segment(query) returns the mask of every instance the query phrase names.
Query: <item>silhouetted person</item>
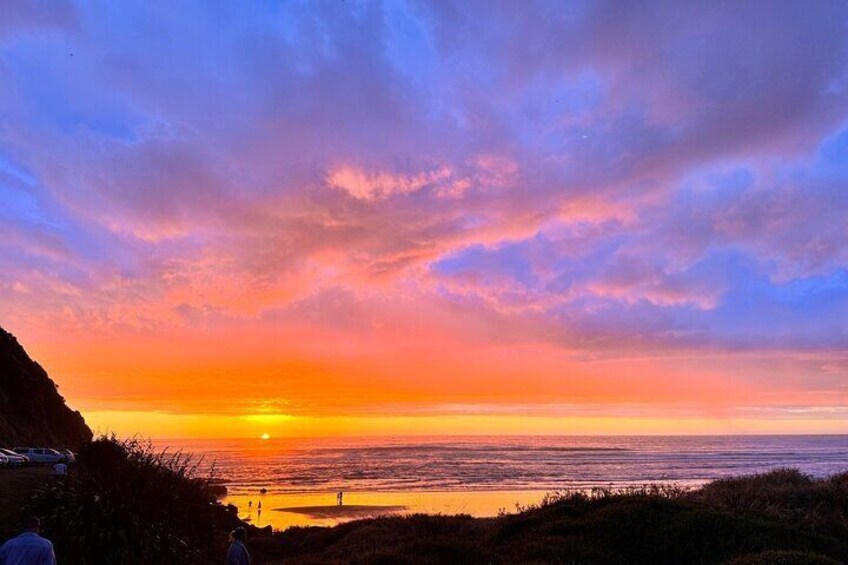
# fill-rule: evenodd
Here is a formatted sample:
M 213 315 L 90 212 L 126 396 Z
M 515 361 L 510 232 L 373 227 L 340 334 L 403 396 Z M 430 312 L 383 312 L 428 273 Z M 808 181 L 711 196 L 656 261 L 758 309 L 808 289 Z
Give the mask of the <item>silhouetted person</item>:
M 60 462 L 53 465 L 53 469 L 54 477 L 59 478 L 64 478 L 67 473 L 67 466 L 64 462 Z
M 227 555 L 226 565 L 251 565 L 250 557 L 245 544 L 246 533 L 244 527 L 239 527 L 230 532 L 230 544 Z
M 342 506 L 343 504 L 343 491 L 339 491 L 337 494 L 337 500 L 338 506 Z
M 0 549 L 0 565 L 57 565 L 52 543 L 39 535 L 40 527 L 40 520 L 33 516 L 27 518 L 24 524 L 24 531 L 18 536 L 7 541 Z
M 249 512 L 252 511 L 252 501 L 251 499 L 248 503 L 248 508 Z

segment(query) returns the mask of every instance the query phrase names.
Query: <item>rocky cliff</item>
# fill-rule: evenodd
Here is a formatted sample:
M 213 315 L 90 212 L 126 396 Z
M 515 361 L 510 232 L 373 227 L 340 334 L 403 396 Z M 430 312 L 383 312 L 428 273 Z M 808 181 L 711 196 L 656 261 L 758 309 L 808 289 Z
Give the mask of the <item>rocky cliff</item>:
M 0 447 L 29 446 L 65 447 L 75 449 L 92 438 L 92 433 L 79 412 L 71 410 L 57 391 L 57 387 L 40 365 L 32 360 L 13 335 L 0 328 Z

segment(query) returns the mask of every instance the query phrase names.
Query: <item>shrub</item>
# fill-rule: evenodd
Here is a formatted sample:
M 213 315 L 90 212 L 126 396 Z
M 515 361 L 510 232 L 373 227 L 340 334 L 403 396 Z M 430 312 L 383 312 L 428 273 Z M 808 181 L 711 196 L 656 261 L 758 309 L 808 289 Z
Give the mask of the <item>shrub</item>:
M 758 516 L 778 521 L 804 531 L 848 540 L 848 473 L 817 480 L 794 469 L 782 469 L 767 473 L 714 481 L 689 495 L 690 499 L 711 508 Z
M 197 462 L 179 452 L 156 451 L 150 444 L 144 444 L 135 439 L 120 441 L 112 437 L 101 437 L 80 450 L 78 469 L 63 481 L 54 483 L 42 489 L 35 498 L 33 511 L 44 517 L 43 531 L 53 541 L 60 563 L 152 563 L 197 564 L 220 561 L 226 541 L 225 532 L 239 520 L 233 513 L 215 502 L 207 480 L 196 476 Z
M 792 551 L 766 551 L 759 553 L 746 555 L 732 560 L 726 565 L 839 565 L 839 562 L 824 556 L 812 553 Z

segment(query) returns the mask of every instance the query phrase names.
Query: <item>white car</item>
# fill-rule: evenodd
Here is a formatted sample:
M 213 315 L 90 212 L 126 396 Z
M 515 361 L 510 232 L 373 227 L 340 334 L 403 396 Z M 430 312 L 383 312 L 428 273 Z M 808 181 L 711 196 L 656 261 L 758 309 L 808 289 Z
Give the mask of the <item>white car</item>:
M 26 456 L 18 454 L 11 450 L 3 448 L 0 448 L 0 455 L 4 456 L 7 459 L 9 466 L 22 466 L 28 464 L 29 460 Z
M 7 457 L 5 455 L 1 454 L 0 455 L 0 466 L 5 466 L 9 465 L 9 461 Z
M 60 453 L 54 449 L 46 448 L 15 447 L 13 451 L 20 455 L 26 456 L 32 463 L 41 464 L 54 464 L 60 462 L 65 462 L 68 460 L 67 456 Z
M 75 463 L 76 461 L 76 454 L 74 454 L 71 450 L 67 449 L 58 449 L 59 453 L 65 455 L 67 458 L 67 463 Z

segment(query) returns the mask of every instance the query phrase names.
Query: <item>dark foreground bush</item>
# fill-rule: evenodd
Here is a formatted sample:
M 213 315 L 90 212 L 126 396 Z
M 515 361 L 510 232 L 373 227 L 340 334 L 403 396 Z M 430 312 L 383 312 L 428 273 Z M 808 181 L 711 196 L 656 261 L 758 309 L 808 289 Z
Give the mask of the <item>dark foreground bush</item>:
M 689 495 L 692 500 L 712 508 L 759 516 L 810 532 L 844 539 L 848 538 L 848 472 L 823 479 L 815 479 L 805 475 L 794 469 L 783 469 L 768 473 L 714 481 Z
M 733 560 L 727 565 L 840 565 L 840 563 L 830 558 L 815 554 L 791 551 L 767 551 L 756 554 L 748 555 Z
M 160 563 L 187 564 L 219 563 L 225 554 L 226 532 L 240 522 L 232 511 L 214 502 L 208 481 L 195 476 L 196 467 L 190 458 L 179 453 L 161 452 L 134 440 L 117 441 L 113 438 L 100 438 L 80 450 L 78 466 L 71 475 L 42 489 L 33 501 L 32 512 L 43 517 L 43 531 L 54 543 L 59 562 L 65 564 L 156 564 Z

